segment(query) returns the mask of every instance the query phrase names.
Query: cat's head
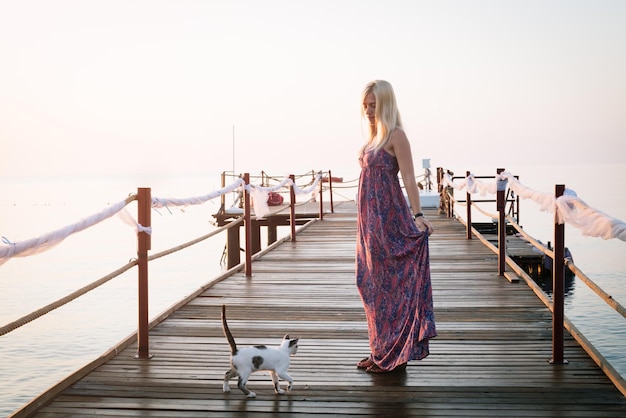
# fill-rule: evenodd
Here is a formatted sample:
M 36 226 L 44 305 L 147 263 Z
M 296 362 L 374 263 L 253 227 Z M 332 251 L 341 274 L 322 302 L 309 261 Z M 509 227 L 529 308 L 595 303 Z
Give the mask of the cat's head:
M 286 334 L 283 338 L 283 340 L 281 346 L 286 348 L 291 356 L 295 355 L 297 352 L 298 348 L 298 344 L 299 338 L 293 339 L 292 340 L 288 334 Z

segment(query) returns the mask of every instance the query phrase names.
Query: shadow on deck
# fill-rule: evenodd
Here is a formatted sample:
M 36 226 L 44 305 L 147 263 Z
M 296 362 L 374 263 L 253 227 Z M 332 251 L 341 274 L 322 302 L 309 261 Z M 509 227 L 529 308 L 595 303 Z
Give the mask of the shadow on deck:
M 39 410 L 36 416 L 76 416 L 81 415 L 197 417 L 292 416 L 369 416 L 546 417 L 551 416 L 626 417 L 626 400 L 571 336 L 565 332 L 565 355 L 569 365 L 551 365 L 551 314 L 524 283 L 511 283 L 497 275 L 497 257 L 477 240 L 466 241 L 464 228 L 459 222 L 426 212 L 437 228 L 430 241 L 432 276 L 436 318 L 439 336 L 431 341 L 431 355 L 422 361 L 409 363 L 406 372 L 374 376 L 354 368 L 357 361 L 368 354 L 367 328 L 359 296 L 354 284 L 355 210 L 353 202 L 336 206 L 336 211 L 298 234 L 296 243 L 285 242 L 253 263 L 253 277 L 247 278 L 242 271 L 212 286 L 150 331 L 150 360 L 133 360 L 137 348 L 133 344 L 65 390 L 54 401 Z M 258 394 L 256 399 L 247 399 L 232 383 L 233 391 L 222 394 L 222 377 L 228 366 L 228 346 L 220 328 L 220 305 L 227 304 L 229 325 L 240 347 L 256 344 L 277 345 L 285 333 L 300 337 L 300 351 L 292 359 L 290 373 L 296 381 L 292 393 L 275 395 L 268 375 L 255 375 L 247 386 Z

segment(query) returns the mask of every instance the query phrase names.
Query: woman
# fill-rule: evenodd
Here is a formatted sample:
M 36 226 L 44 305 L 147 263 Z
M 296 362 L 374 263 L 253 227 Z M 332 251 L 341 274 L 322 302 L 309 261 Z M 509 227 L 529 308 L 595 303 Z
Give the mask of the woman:
M 387 81 L 375 80 L 366 85 L 362 98 L 362 116 L 369 121 L 369 137 L 360 154 L 361 175 L 359 180 L 356 267 L 356 283 L 363 302 L 367 320 L 371 354 L 358 363 L 357 367 L 372 373 L 381 373 L 405 369 L 407 361 L 423 359 L 429 354 L 429 339 L 436 336 L 429 265 L 428 237 L 434 230 L 432 225 L 422 214 L 418 187 L 415 178 L 410 145 L 403 129 L 392 86 Z M 400 171 L 411 208 L 407 204 L 398 177 Z

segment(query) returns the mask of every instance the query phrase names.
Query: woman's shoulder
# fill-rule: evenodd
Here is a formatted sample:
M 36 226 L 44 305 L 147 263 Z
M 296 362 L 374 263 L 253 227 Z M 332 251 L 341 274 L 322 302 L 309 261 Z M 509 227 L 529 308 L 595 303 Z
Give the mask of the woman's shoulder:
M 399 142 L 409 141 L 404 130 L 400 127 L 396 127 L 391 133 L 389 138 L 392 145 L 394 145 Z
M 391 138 L 399 136 L 403 136 L 406 137 L 406 134 L 403 128 L 399 126 L 397 126 L 391 130 L 390 137 Z

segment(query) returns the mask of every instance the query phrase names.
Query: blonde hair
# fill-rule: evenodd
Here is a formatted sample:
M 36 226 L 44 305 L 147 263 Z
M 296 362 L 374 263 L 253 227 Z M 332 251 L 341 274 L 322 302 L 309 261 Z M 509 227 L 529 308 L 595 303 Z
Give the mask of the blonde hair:
M 383 80 L 375 80 L 368 83 L 365 87 L 362 94 L 362 103 L 364 103 L 366 95 L 372 93 L 376 101 L 375 114 L 376 125 L 369 125 L 369 136 L 368 141 L 364 148 L 369 148 L 377 151 L 383 148 L 387 144 L 394 129 L 398 128 L 402 129 L 402 124 L 401 119 L 392 85 L 388 82 Z M 361 105 L 361 113 L 363 118 L 366 118 L 365 106 Z

